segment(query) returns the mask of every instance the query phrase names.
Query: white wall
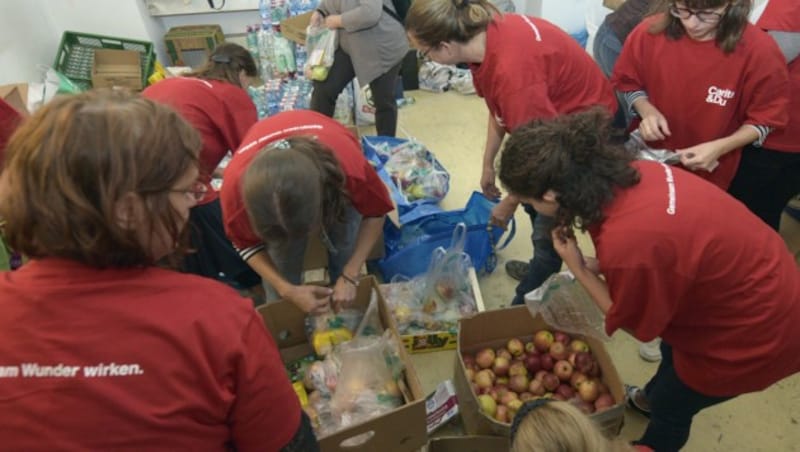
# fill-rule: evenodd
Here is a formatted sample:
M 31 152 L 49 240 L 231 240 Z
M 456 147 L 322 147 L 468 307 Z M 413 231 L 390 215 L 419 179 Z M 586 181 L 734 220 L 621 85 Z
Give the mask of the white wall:
M 525 5 L 524 12 L 527 14 L 544 18 L 560 27 L 571 34 L 585 29 L 585 12 L 588 3 L 592 2 L 601 3 L 602 0 L 525 0 Z
M 45 0 L 27 0 L 23 1 L 0 1 L 0 84 L 40 80 L 40 73 L 36 66 L 40 64 L 52 65 L 56 54 L 61 32 L 55 31 L 47 18 L 42 16 Z

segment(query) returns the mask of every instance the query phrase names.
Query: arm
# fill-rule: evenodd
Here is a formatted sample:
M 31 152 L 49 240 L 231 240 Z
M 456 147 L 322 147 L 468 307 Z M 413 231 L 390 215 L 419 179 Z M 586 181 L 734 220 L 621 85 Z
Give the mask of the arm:
M 639 130 L 643 139 L 647 141 L 665 140 L 667 136 L 671 136 L 667 120 L 663 115 L 649 100 L 645 92 L 641 92 L 626 93 L 625 98 L 630 104 L 633 110 L 640 116 L 641 120 L 639 126 Z
M 696 170 L 700 169 L 708 171 L 712 171 L 716 166 L 719 159 L 724 155 L 734 150 L 739 149 L 746 145 L 756 142 L 762 142 L 768 133 L 768 129 L 747 124 L 742 126 L 731 135 L 718 139 L 696 145 L 685 149 L 677 150 L 681 155 L 681 161 L 682 165 L 689 169 Z
M 324 287 L 309 285 L 294 285 L 289 282 L 279 273 L 266 250 L 264 248 L 252 254 L 246 261 L 249 266 L 274 288 L 281 298 L 292 302 L 305 312 L 320 312 L 328 309 L 330 297 L 332 293 L 331 289 Z
M 369 254 L 382 233 L 385 216 L 379 217 L 366 217 L 362 218 L 359 228 L 353 253 L 343 269 L 343 276 L 338 278 L 335 285 L 333 293 L 333 298 L 334 306 L 338 309 L 343 304 L 351 303 L 354 299 L 356 294 L 356 286 L 350 281 L 357 280 L 362 267 L 366 261 Z
M 360 0 L 358 6 L 350 10 L 342 12 L 340 15 L 330 16 L 326 19 L 326 25 L 330 28 L 342 28 L 349 32 L 353 32 L 371 28 L 378 24 L 383 13 L 382 4 L 382 0 Z
M 552 232 L 554 247 L 569 269 L 586 290 L 601 311 L 605 314 L 610 310 L 613 304 L 607 284 L 587 265 L 578 246 L 571 229 L 564 227 L 560 228 L 556 227 Z
M 487 198 L 494 199 L 500 198 L 501 194 L 495 183 L 496 176 L 495 173 L 494 163 L 505 135 L 505 131 L 490 112 L 488 121 L 487 136 L 483 159 L 482 173 L 480 182 L 482 191 Z

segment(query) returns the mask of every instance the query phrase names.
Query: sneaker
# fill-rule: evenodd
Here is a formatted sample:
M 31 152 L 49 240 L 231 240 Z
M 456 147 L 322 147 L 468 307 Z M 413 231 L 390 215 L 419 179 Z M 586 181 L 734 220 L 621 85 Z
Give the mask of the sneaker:
M 662 358 L 660 348 L 661 338 L 657 338 L 652 341 L 640 344 L 639 349 L 639 354 L 642 359 L 649 362 L 659 362 Z
M 505 265 L 505 269 L 507 274 L 514 279 L 520 281 L 527 275 L 529 268 L 529 263 L 517 260 L 510 260 Z
M 625 397 L 627 406 L 642 415 L 648 418 L 650 417 L 651 413 L 649 409 L 644 407 L 636 402 L 639 398 L 644 396 L 642 389 L 636 386 L 626 384 L 624 387 L 625 391 Z

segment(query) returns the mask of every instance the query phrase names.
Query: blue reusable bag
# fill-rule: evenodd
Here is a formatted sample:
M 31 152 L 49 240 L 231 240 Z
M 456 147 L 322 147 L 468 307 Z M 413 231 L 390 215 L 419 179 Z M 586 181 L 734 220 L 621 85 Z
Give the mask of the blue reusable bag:
M 399 228 L 389 221 L 384 224 L 385 257 L 375 262 L 385 281 L 390 281 L 396 274 L 412 277 L 427 271 L 433 251 L 438 247 L 446 248 L 450 245 L 454 229 L 460 223 L 464 223 L 467 230 L 466 244 L 464 250 L 470 257 L 477 273 L 491 273 L 496 265 L 495 251 L 505 248 L 515 235 L 515 224 L 512 218 L 510 232 L 501 246 L 496 246 L 504 233 L 502 228 L 488 225 L 492 209 L 496 203 L 487 199 L 479 192 L 473 192 L 465 208 L 456 210 L 436 212 L 420 216 L 405 224 Z
M 398 210 L 399 223 L 403 225 L 420 216 L 442 211 L 438 204 L 444 197 L 449 189 L 449 183 L 445 185 L 444 191 L 439 197 L 423 198 L 411 201 L 406 196 L 386 169 L 385 165 L 390 157 L 378 149 L 383 146 L 394 148 L 409 142 L 409 140 L 382 136 L 364 136 L 362 140 L 362 147 L 365 156 L 389 189 L 390 195 Z M 449 174 L 446 170 L 430 151 L 427 151 L 427 158 L 433 166 L 434 170 L 445 174 L 449 182 Z

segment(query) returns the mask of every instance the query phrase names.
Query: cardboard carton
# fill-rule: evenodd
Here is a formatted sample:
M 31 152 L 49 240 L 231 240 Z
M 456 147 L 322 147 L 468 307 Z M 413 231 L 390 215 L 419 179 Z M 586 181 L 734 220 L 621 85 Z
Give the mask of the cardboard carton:
M 404 405 L 386 414 L 327 436 L 318 438 L 321 451 L 330 452 L 361 450 L 388 452 L 407 452 L 416 451 L 427 442 L 425 399 L 419 380 L 408 355 L 402 348 L 398 351 L 405 367 L 404 380 L 410 400 Z M 258 308 L 267 328 L 273 336 L 279 349 L 283 362 L 290 362 L 311 354 L 313 350 L 307 340 L 304 321 L 306 315 L 290 302 L 282 301 L 265 305 Z M 373 293 L 377 292 L 379 313 L 382 325 L 396 334 L 396 329 L 384 300 L 380 295 L 376 281 L 373 277 L 363 278 L 359 286 L 354 306 L 365 310 Z M 342 443 L 352 438 L 366 433 L 367 440 L 357 446 L 343 446 Z
M 518 306 L 509 308 L 484 312 L 460 321 L 458 344 L 454 376 L 454 382 L 464 425 L 468 434 L 479 435 L 509 436 L 510 425 L 499 422 L 485 415 L 481 411 L 476 397 L 466 376 L 462 354 L 477 352 L 480 348 L 489 347 L 495 349 L 504 345 L 510 337 L 517 337 L 529 342 L 535 332 L 542 329 L 551 329 L 540 316 L 532 317 L 527 307 Z M 589 416 L 608 437 L 618 435 L 622 428 L 624 420 L 624 388 L 619 375 L 603 343 L 596 339 L 579 335 L 572 336 L 587 342 L 601 369 L 602 375 L 601 379 L 609 388 L 617 404 L 609 409 Z
M 280 22 L 280 31 L 283 37 L 300 45 L 305 45 L 306 29 L 310 23 L 310 20 L 313 12 L 308 12 L 306 13 L 290 17 Z
M 429 443 L 428 448 L 428 452 L 507 452 L 510 446 L 508 438 L 485 436 L 464 436 L 462 437 L 448 437 L 432 439 Z
M 188 51 L 203 51 L 208 57 L 218 45 L 224 42 L 225 38 L 220 25 L 214 24 L 203 25 L 180 26 L 170 28 L 164 38 L 166 49 L 172 64 L 181 66 L 186 65 L 186 59 L 183 52 Z
M 603 0 L 603 6 L 604 6 L 612 10 L 616 10 L 626 1 L 624 0 Z
M 1 85 L 0 87 L 0 97 L 7 103 L 20 113 L 21 116 L 25 117 L 29 116 L 29 112 L 27 108 L 28 90 L 28 84 L 24 83 L 17 84 Z
M 107 87 L 120 87 L 127 88 L 138 91 L 142 89 L 141 60 L 141 53 L 137 51 L 127 50 L 101 49 L 94 50 L 94 58 L 92 74 L 92 86 L 96 88 Z

